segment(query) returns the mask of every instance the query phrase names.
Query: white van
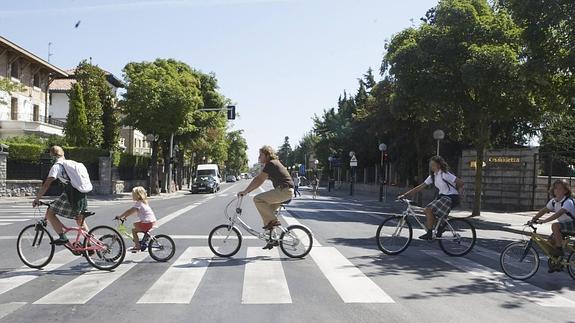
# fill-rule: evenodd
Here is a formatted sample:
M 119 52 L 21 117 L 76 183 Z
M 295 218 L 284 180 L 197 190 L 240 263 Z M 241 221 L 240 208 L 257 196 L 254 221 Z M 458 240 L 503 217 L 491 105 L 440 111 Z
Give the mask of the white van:
M 219 168 L 217 164 L 199 164 L 196 169 L 196 178 L 200 178 L 202 176 L 212 176 L 216 181 L 219 185 L 221 182 L 221 175 L 219 171 Z

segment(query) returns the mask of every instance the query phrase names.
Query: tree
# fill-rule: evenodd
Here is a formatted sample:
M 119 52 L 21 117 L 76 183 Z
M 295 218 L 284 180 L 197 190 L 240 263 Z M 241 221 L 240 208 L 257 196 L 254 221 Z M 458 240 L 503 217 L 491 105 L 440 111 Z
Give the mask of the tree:
M 67 121 L 64 130 L 66 141 L 70 146 L 76 146 L 80 147 L 87 146 L 88 142 L 88 129 L 85 103 L 84 103 L 82 86 L 78 83 L 74 83 L 69 94 L 69 111 L 67 117 Z
M 100 147 L 103 142 L 103 128 L 102 116 L 103 114 L 102 105 L 99 99 L 98 91 L 95 87 L 88 85 L 84 92 L 84 97 L 86 116 L 88 121 L 87 126 L 88 130 L 87 137 L 87 145 L 93 147 Z
M 187 64 L 171 59 L 158 59 L 154 62 L 128 63 L 123 70 L 127 85 L 121 105 L 124 116 L 124 124 L 129 125 L 147 134 L 154 134 L 159 136 L 160 141 L 169 142 L 170 134 L 180 135 L 189 131 L 189 127 L 194 123 L 194 113 L 202 104 L 199 79 Z M 157 194 L 159 190 L 157 177 L 158 165 L 159 141 L 154 141 L 152 145 L 152 170 L 151 174 L 152 194 Z
M 227 133 L 226 138 L 228 145 L 228 149 L 226 167 L 227 171 L 232 174 L 237 174 L 248 171 L 248 157 L 246 152 L 248 148 L 246 140 L 242 137 L 243 130 L 235 130 Z
M 101 148 L 109 150 L 114 150 L 118 148 L 118 144 L 120 133 L 121 124 L 120 123 L 118 110 L 116 106 L 116 98 L 109 94 L 101 93 L 102 107 L 102 118 L 103 130 L 102 143 Z
M 292 164 L 292 159 L 290 158 L 292 153 L 292 149 L 290 144 L 289 142 L 289 138 L 287 135 L 284 139 L 284 143 L 283 143 L 278 150 L 277 154 L 280 161 L 287 167 L 291 166 Z
M 17 92 L 22 91 L 24 90 L 24 86 L 19 83 L 14 82 L 9 79 L 4 77 L 0 77 L 0 91 L 5 92 L 7 92 L 10 96 L 12 92 Z M 5 102 L 0 96 L 0 104 L 8 104 L 8 102 Z
M 425 21 L 419 28 L 412 28 L 394 37 L 388 49 L 384 65 L 389 67 L 389 72 L 396 80 L 399 93 L 405 93 L 421 105 L 418 113 L 427 111 L 429 115 L 440 115 L 441 122 L 447 126 L 451 136 L 469 141 L 477 151 L 477 166 L 475 182 L 475 196 L 473 210 L 473 215 L 479 215 L 481 203 L 482 169 L 485 149 L 493 143 L 492 132 L 494 124 L 504 122 L 524 124 L 537 120 L 538 114 L 530 98 L 524 70 L 520 60 L 522 51 L 521 30 L 513 21 L 505 10 L 493 10 L 485 0 L 442 0 L 435 9 L 429 12 Z

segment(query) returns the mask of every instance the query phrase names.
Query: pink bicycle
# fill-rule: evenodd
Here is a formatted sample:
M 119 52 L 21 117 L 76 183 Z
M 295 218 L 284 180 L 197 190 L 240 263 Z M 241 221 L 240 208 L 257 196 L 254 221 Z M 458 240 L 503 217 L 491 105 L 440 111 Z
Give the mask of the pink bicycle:
M 90 264 L 94 267 L 101 270 L 112 270 L 121 264 L 125 258 L 126 250 L 124 242 L 119 233 L 113 228 L 105 225 L 97 226 L 87 232 L 82 228 L 85 218 L 95 214 L 92 212 L 83 212 L 81 224 L 79 227 L 64 227 L 64 233 L 73 232 L 77 233 L 75 239 L 63 245 L 75 255 L 79 256 L 83 255 Z M 27 226 L 19 233 L 17 240 L 17 249 L 18 255 L 22 262 L 29 267 L 40 269 L 48 265 L 54 256 L 55 250 L 54 239 L 47 229 L 47 220 L 43 218 L 35 223 Z M 40 205 L 50 207 L 50 203 L 40 202 Z M 41 214 L 39 208 L 37 214 Z

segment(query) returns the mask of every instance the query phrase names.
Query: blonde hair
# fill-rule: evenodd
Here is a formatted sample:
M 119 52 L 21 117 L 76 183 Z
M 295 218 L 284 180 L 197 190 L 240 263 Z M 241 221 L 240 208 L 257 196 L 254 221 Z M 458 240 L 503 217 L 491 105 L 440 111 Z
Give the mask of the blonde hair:
M 140 186 L 137 186 L 132 189 L 132 195 L 137 199 L 135 200 L 141 201 L 147 204 L 148 203 L 147 194 L 147 193 L 144 187 Z
M 264 146 L 260 148 L 259 152 L 264 154 L 265 155 L 270 159 L 268 160 L 273 160 L 278 159 L 278 157 L 275 151 L 272 147 L 268 145 L 264 145 Z
M 64 157 L 64 151 L 62 147 L 55 145 L 50 148 L 50 154 L 57 157 Z

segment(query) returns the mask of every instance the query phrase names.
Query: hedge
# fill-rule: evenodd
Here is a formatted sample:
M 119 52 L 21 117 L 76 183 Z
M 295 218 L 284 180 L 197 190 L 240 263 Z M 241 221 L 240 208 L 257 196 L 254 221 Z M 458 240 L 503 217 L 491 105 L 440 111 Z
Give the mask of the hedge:
M 119 156 L 120 157 L 114 156 L 114 162 L 116 162 L 116 158 L 118 160 L 117 164 L 115 163 L 116 166 L 121 167 L 132 167 L 137 168 L 148 167 L 151 158 L 147 156 L 139 156 L 133 155 L 126 153 L 120 153 Z
M 12 160 L 27 161 L 35 163 L 39 163 L 41 155 L 46 148 L 42 145 L 26 143 L 8 143 L 9 147 L 8 150 L 9 156 L 8 154 L 8 159 Z
M 66 158 L 76 161 L 84 163 L 95 163 L 99 161 L 99 157 L 107 157 L 110 155 L 110 151 L 98 148 L 88 147 L 63 147 L 65 154 Z

